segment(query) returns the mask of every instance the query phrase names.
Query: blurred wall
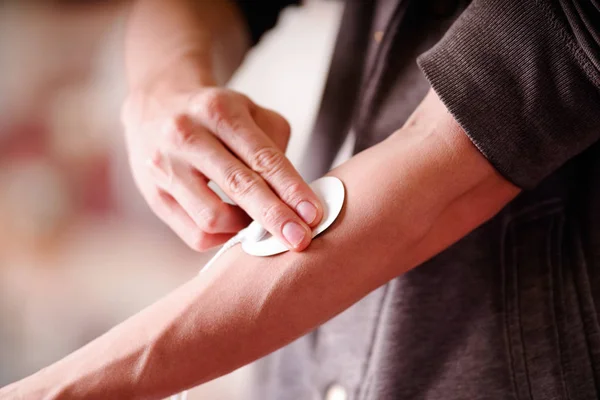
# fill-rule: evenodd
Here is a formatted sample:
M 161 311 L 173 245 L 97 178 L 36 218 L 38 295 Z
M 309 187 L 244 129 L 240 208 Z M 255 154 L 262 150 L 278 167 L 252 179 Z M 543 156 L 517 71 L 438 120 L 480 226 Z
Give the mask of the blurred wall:
M 192 252 L 152 215 L 135 189 L 129 172 L 119 124 L 119 108 L 125 92 L 122 64 L 122 39 L 127 1 L 0 1 L 0 386 L 34 372 L 72 351 L 160 297 L 196 273 L 210 255 Z M 289 119 L 293 132 L 288 154 L 294 163 L 301 159 L 319 102 L 341 11 L 340 2 L 314 0 L 299 8 L 290 8 L 284 12 L 277 27 L 251 52 L 231 83 L 232 87 L 246 93 L 258 103 L 277 110 Z M 249 371 L 245 369 L 193 391 L 192 398 L 231 399 L 242 398 Z

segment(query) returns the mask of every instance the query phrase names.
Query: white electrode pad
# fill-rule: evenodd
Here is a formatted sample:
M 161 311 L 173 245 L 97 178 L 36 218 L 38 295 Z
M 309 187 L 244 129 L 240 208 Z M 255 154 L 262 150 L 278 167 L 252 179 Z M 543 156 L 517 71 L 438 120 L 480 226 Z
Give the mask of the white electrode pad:
M 320 224 L 313 229 L 312 234 L 313 238 L 321 233 L 331 226 L 338 216 L 343 206 L 345 194 L 344 186 L 339 178 L 333 177 L 322 177 L 309 185 L 320 199 L 324 213 Z M 257 234 L 254 238 L 246 237 L 250 240 L 244 240 L 241 242 L 242 248 L 247 254 L 258 256 L 269 256 L 281 253 L 288 250 L 287 246 L 278 239 L 267 233 L 263 235 Z M 248 227 L 250 231 L 260 232 L 262 228 L 257 222 L 254 222 Z

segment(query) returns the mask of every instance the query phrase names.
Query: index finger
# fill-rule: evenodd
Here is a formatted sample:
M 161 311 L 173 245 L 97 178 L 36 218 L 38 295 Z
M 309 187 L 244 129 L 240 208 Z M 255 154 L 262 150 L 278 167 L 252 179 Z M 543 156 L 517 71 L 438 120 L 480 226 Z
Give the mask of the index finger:
M 204 153 L 197 151 L 188 153 L 188 160 L 214 182 L 233 200 L 253 218 L 272 234 L 287 243 L 290 249 L 300 251 L 306 248 L 311 242 L 311 233 L 309 227 L 303 223 L 296 213 L 278 197 L 258 174 L 252 171 L 237 158 L 233 155 L 211 134 L 206 131 L 205 135 L 201 135 L 203 143 L 212 149 Z
M 278 197 L 298 214 L 309 226 L 314 227 L 319 223 L 323 215 L 323 209 L 319 199 L 270 137 L 259 127 L 251 116 L 249 107 L 256 106 L 246 99 L 247 104 L 233 104 L 215 97 L 211 100 L 217 104 L 209 102 L 199 112 L 198 117 L 203 125 L 208 129 L 234 154 L 250 169 L 260 175 Z

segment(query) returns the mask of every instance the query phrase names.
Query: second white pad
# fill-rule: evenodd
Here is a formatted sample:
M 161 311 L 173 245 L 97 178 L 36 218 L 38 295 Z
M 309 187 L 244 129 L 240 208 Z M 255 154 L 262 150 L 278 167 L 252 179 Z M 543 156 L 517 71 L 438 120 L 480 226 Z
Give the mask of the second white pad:
M 335 177 L 323 177 L 310 184 L 316 195 L 320 198 L 324 213 L 321 223 L 313 229 L 312 234 L 313 238 L 321 233 L 331 226 L 340 213 L 343 206 L 345 195 L 345 191 L 342 181 Z M 281 253 L 288 250 L 287 246 L 271 235 L 267 235 L 258 241 L 246 240 L 242 242 L 242 248 L 246 253 L 256 256 L 269 256 Z

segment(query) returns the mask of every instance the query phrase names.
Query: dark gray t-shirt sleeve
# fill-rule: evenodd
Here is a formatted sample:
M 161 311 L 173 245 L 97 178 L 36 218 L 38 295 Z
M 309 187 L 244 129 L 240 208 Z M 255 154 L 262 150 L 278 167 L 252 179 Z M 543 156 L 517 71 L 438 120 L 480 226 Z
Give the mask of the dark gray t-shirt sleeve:
M 249 28 L 253 45 L 257 43 L 265 32 L 271 29 L 276 25 L 280 12 L 287 6 L 300 4 L 300 0 L 234 0 L 234 2 L 239 8 L 246 20 Z
M 434 89 L 480 151 L 501 174 L 519 187 L 532 188 L 569 159 L 580 153 L 600 138 L 600 59 L 599 55 L 600 11 L 595 6 L 597 0 L 474 0 L 438 44 L 419 58 L 418 62 Z

